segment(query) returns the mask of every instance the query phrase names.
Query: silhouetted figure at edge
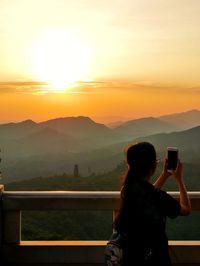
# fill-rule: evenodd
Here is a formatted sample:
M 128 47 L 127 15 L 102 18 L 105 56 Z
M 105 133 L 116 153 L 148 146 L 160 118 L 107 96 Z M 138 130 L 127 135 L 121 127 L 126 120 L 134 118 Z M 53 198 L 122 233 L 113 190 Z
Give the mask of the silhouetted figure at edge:
M 128 170 L 124 178 L 123 185 L 121 191 L 121 205 L 119 213 L 114 222 L 114 229 L 122 234 L 124 238 L 123 255 L 123 266 L 142 266 L 146 265 L 150 266 L 168 266 L 172 264 L 168 253 L 168 242 L 165 230 L 166 217 L 174 218 L 180 215 L 188 215 L 191 210 L 190 202 L 187 193 L 183 179 L 183 169 L 182 164 L 179 160 L 176 170 L 172 174 L 167 171 L 167 159 L 165 159 L 163 171 L 155 183 L 151 185 L 151 178 L 155 171 L 157 166 L 156 153 L 154 146 L 146 142 L 141 142 L 131 146 L 127 150 L 127 156 Z M 179 201 L 175 199 L 161 189 L 167 179 L 171 175 L 173 175 L 177 183 L 180 193 L 180 197 Z

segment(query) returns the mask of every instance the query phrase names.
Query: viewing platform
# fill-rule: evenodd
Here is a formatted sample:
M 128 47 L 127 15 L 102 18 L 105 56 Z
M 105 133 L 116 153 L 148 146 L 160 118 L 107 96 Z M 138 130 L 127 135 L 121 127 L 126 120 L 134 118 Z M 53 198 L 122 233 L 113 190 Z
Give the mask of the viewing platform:
M 119 206 L 119 192 L 91 192 L 53 191 L 4 191 L 4 186 L 0 184 L 0 231 L 1 243 L 0 265 L 5 266 L 60 266 L 64 265 L 77 266 L 99 266 L 104 264 L 104 251 L 107 239 L 102 241 L 94 240 L 88 241 L 84 240 L 78 241 L 21 241 L 21 211 L 41 211 L 54 210 L 58 211 L 69 210 L 79 210 L 112 211 L 114 216 Z M 182 266 L 195 266 L 200 265 L 200 240 L 191 241 L 185 240 L 180 241 L 172 240 L 169 241 L 170 253 L 172 259 L 173 265 Z M 189 192 L 189 196 L 192 204 L 192 210 L 200 211 L 200 192 Z M 170 192 L 171 195 L 177 198 L 180 194 L 177 192 Z

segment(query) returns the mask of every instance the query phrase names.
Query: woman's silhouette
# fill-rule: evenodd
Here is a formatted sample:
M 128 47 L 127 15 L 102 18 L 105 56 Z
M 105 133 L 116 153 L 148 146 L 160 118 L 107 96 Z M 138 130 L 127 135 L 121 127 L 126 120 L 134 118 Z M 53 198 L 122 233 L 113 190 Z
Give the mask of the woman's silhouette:
M 124 240 L 123 249 L 123 266 L 129 266 L 133 265 L 142 266 L 146 265 L 150 266 L 167 266 L 171 265 L 168 249 L 168 242 L 165 231 L 166 217 L 174 218 L 180 215 L 188 215 L 191 210 L 190 202 L 187 193 L 183 179 L 183 171 L 182 164 L 179 159 L 176 170 L 172 173 L 167 172 L 167 159 L 165 159 L 163 171 L 157 180 L 153 185 L 151 182 L 151 178 L 155 171 L 156 170 L 157 162 L 156 152 L 153 145 L 147 142 L 141 142 L 129 147 L 126 152 L 128 169 L 123 181 L 123 185 L 121 191 L 121 206 L 119 212 L 114 221 L 114 229 L 121 234 Z M 171 175 L 173 175 L 177 183 L 180 194 L 179 202 L 161 189 L 167 179 Z

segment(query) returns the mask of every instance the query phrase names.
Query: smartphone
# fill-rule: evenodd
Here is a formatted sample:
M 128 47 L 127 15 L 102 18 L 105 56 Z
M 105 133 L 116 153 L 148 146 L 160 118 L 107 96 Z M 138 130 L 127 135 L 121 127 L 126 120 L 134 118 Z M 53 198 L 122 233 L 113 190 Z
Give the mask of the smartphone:
M 169 147 L 168 146 L 167 151 L 168 166 L 167 168 L 169 172 L 171 172 L 175 171 L 176 167 L 177 167 L 178 157 L 178 148 L 176 147 Z

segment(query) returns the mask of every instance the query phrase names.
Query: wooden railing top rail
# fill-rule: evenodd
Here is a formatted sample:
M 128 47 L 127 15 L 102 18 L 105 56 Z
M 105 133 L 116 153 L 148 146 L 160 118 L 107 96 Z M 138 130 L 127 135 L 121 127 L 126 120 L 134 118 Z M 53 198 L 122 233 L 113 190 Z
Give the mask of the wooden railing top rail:
M 4 196 L 15 197 L 21 196 L 40 197 L 55 196 L 59 197 L 78 198 L 88 198 L 88 197 L 92 198 L 96 197 L 105 198 L 103 197 L 108 198 L 119 197 L 120 193 L 119 191 L 69 191 L 65 190 L 63 191 L 59 190 L 53 191 L 4 191 L 3 189 L 3 192 Z M 200 198 L 200 191 L 189 191 L 188 194 L 193 198 Z M 177 191 L 168 191 L 169 194 L 175 197 L 179 197 L 179 192 Z
M 120 191 L 2 191 L 2 198 L 3 204 L 2 208 L 5 210 L 66 210 L 70 209 L 77 210 L 85 209 L 90 210 L 114 210 L 118 209 L 119 205 L 119 201 Z M 191 201 L 193 210 L 200 210 L 200 192 L 196 191 L 188 192 Z M 169 192 L 173 197 L 178 198 L 179 196 L 179 192 L 172 191 L 174 192 Z

